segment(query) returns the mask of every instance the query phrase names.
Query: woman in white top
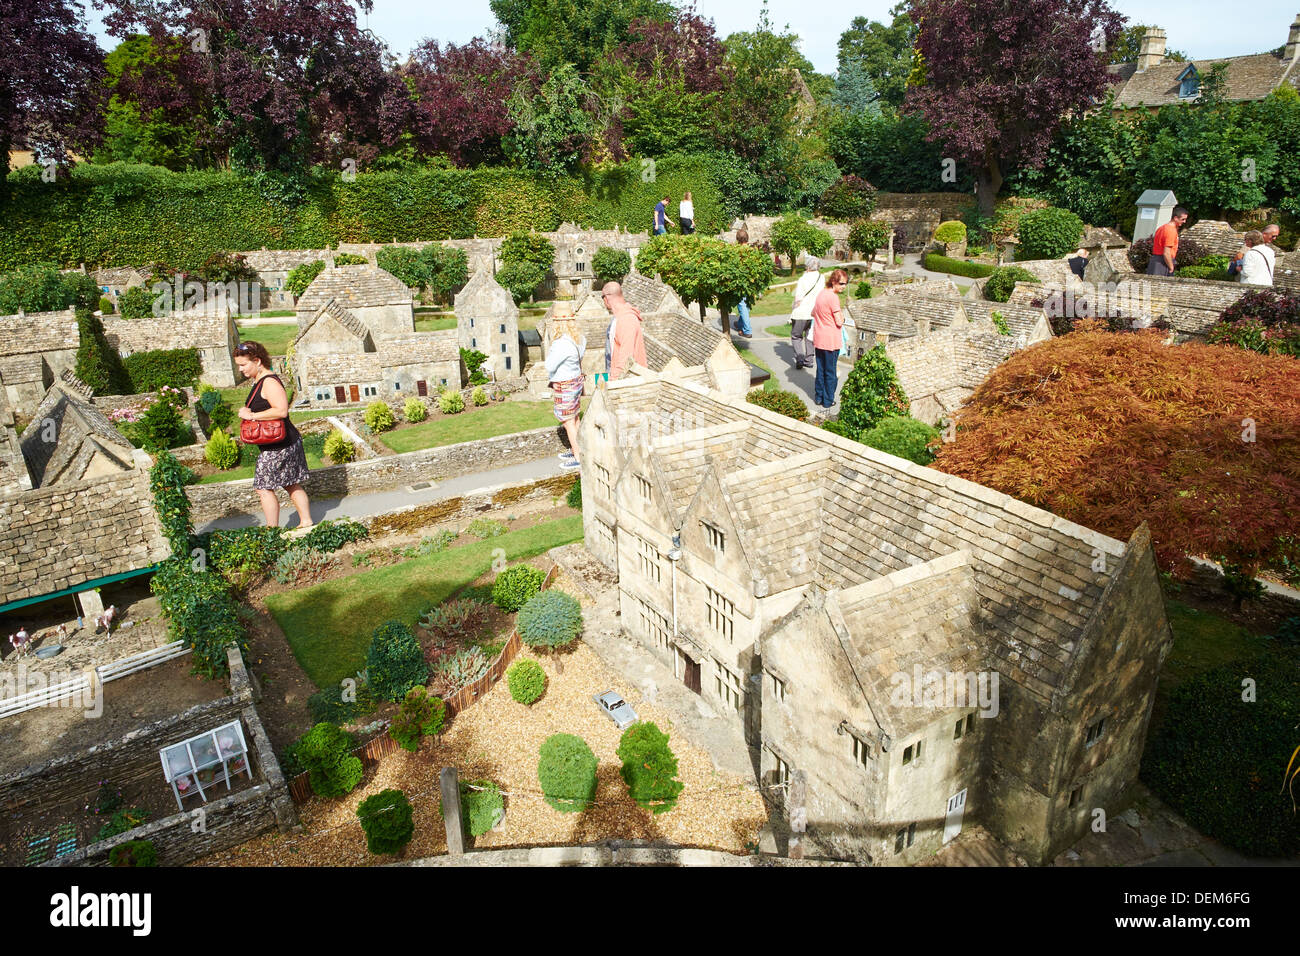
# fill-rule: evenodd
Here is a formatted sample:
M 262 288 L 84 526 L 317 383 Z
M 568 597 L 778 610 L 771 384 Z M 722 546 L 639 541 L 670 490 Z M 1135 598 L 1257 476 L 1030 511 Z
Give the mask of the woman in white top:
M 1245 235 L 1244 239 L 1246 250 L 1241 260 L 1241 268 L 1239 279 L 1240 283 L 1262 286 L 1272 286 L 1275 255 L 1265 242 L 1262 232 L 1252 230 Z
M 545 357 L 545 365 L 548 375 L 549 386 L 553 391 L 555 417 L 564 427 L 571 451 L 560 454 L 561 466 L 569 471 L 579 469 L 577 423 L 584 383 L 581 362 L 586 343 L 574 314 L 554 316 L 547 327 L 549 341 Z
M 692 195 L 690 191 L 686 191 L 679 205 L 679 218 L 681 229 L 683 235 L 691 235 L 694 231 L 694 213 Z

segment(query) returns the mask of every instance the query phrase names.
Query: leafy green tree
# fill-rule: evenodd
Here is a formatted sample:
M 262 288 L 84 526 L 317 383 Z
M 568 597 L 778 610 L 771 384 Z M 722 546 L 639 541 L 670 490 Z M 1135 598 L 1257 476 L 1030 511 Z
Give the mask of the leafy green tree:
M 658 814 L 675 808 L 677 799 L 684 787 L 683 783 L 674 779 L 678 770 L 678 761 L 668 744 L 669 736 L 661 731 L 654 722 L 638 722 L 624 732 L 616 753 L 622 763 L 620 773 L 629 789 L 629 793 L 638 805 Z
M 892 19 L 888 25 L 859 16 L 852 20 L 848 29 L 841 35 L 838 45 L 839 55 L 838 64 L 841 75 L 852 64 L 860 65 L 880 102 L 894 110 L 900 109 L 903 103 L 907 79 L 912 70 L 913 50 L 916 33 L 915 25 L 906 11 L 907 4 L 899 3 L 889 11 Z
M 848 240 L 850 249 L 862 255 L 865 259 L 870 260 L 879 249 L 888 247 L 889 240 L 889 227 L 886 223 L 865 219 L 860 219 L 851 224 Z
M 774 274 L 770 258 L 760 250 L 698 235 L 684 236 L 660 236 L 652 238 L 638 254 L 638 269 L 649 275 L 657 274 L 681 296 L 685 303 L 700 302 L 703 307 L 716 304 L 722 314 L 723 330 L 729 333 L 729 316 L 743 298 L 753 303 L 771 284 Z
M 765 1 L 755 30 L 731 34 L 725 41 L 726 63 L 732 77 L 739 78 L 725 90 L 717 105 L 715 132 L 719 145 L 749 160 L 762 160 L 781 144 L 788 142 L 794 132 L 798 89 L 793 75 L 804 60 L 798 49 L 799 38 L 787 30 L 780 33 L 774 32 Z
M 847 436 L 857 439 L 891 415 L 907 416 L 909 408 L 907 396 L 899 383 L 895 366 L 882 345 L 877 345 L 858 359 L 846 380 L 840 395 L 841 408 L 838 419 Z
M 500 24 L 507 45 L 521 52 L 530 53 L 548 71 L 569 63 L 584 73 L 629 37 L 631 24 L 640 18 L 663 22 L 673 19 L 674 6 L 666 0 L 585 0 L 581 4 L 568 0 L 491 0 L 490 7 Z
M 632 265 L 630 253 L 626 250 L 602 247 L 592 256 L 592 270 L 596 284 L 601 285 L 611 281 L 622 282 L 630 272 Z
M 99 304 L 100 290 L 92 277 L 78 273 L 61 273 L 56 263 L 44 262 L 22 266 L 0 276 L 0 315 L 12 315 L 21 310 L 28 313 L 63 310 L 72 307 L 94 310 Z
M 284 284 L 284 289 L 296 297 L 300 297 L 325 267 L 325 261 L 320 259 L 294 267 L 288 274 Z
M 800 252 L 805 251 L 810 255 L 819 257 L 825 255 L 833 245 L 833 239 L 828 231 L 812 225 L 796 214 L 791 212 L 771 226 L 769 241 L 773 252 L 786 257 L 790 260 L 792 268 Z
M 546 171 L 568 171 L 577 166 L 595 128 L 594 123 L 586 108 L 589 92 L 584 80 L 572 64 L 565 63 L 555 68 L 534 96 L 521 87 L 510 99 L 509 116 L 514 128 L 504 137 L 503 144 L 507 157 L 521 167 Z
M 1140 53 L 1142 39 L 1149 25 L 1132 24 L 1123 29 L 1118 38 L 1110 47 L 1108 63 L 1113 64 L 1130 63 L 1136 61 Z M 1164 60 L 1172 62 L 1184 62 L 1187 58 L 1183 52 L 1167 48 Z

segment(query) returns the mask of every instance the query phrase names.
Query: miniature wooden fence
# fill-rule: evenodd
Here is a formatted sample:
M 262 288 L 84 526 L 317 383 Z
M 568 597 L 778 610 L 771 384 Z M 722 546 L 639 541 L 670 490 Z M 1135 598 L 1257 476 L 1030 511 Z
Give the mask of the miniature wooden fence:
M 445 718 L 449 719 L 470 706 L 499 681 L 522 647 L 522 641 L 516 628 L 512 633 L 505 646 L 483 677 L 443 700 L 446 708 Z M 378 763 L 379 759 L 397 749 L 398 744 L 385 732 L 352 751 L 353 755 L 361 759 L 364 767 Z M 289 782 L 289 792 L 296 805 L 306 802 L 312 795 L 308 773 L 301 773 Z M 558 565 L 553 565 L 542 584 L 541 591 L 549 588 L 559 571 Z
M 176 641 L 160 647 L 138 653 L 108 664 L 96 666 L 95 671 L 101 683 L 105 683 L 140 671 L 191 652 L 192 648 L 183 645 L 183 641 Z
M 74 697 L 85 698 L 93 693 L 92 683 L 88 675 L 84 673 L 70 679 L 17 696 L 0 700 L 0 718 L 10 717 L 33 709 L 53 705 L 61 700 Z

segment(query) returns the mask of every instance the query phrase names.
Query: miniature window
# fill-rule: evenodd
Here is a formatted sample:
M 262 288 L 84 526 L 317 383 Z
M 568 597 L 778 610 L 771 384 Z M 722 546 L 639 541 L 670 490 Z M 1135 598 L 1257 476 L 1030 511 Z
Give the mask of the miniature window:
M 471 318 L 469 320 L 469 324 L 470 328 L 474 328 L 474 320 L 475 319 Z
M 784 701 L 786 698 L 786 683 L 775 675 L 770 672 L 768 674 L 773 695 L 777 701 Z
M 975 717 L 973 713 L 966 716 L 966 726 L 965 731 L 968 736 L 973 733 L 975 724 L 974 723 Z
M 1105 722 L 1105 718 L 1101 718 L 1088 727 L 1086 738 L 1086 746 L 1090 747 L 1096 743 L 1103 735 Z
M 954 736 L 953 739 L 958 740 L 962 738 L 965 726 L 965 719 L 958 719 L 955 726 Z
M 1076 787 L 1071 793 L 1069 799 L 1069 808 L 1075 808 L 1081 803 L 1082 787 Z
M 642 631 L 643 635 L 650 639 L 660 650 L 667 651 L 669 647 L 669 625 L 665 618 L 643 601 L 638 601 Z
M 501 352 L 504 353 L 507 351 L 507 347 L 505 343 L 501 343 Z
M 575 265 L 575 271 L 580 273 L 585 272 L 585 263 L 581 262 L 577 262 Z
M 772 750 L 767 751 L 771 758 L 774 765 L 772 772 L 772 784 L 779 786 L 789 785 L 789 769 L 787 764 Z
M 913 846 L 916 828 L 916 823 L 912 823 L 907 827 L 896 832 L 895 853 L 901 853 L 905 847 Z
M 706 535 L 710 548 L 718 553 L 725 553 L 725 534 L 722 530 L 707 522 L 702 521 L 701 524 L 705 530 Z
M 918 741 L 913 745 L 911 745 L 904 749 L 903 753 L 902 764 L 907 765 L 919 760 L 922 752 L 923 741 Z
M 377 396 L 378 390 L 376 386 L 363 386 L 363 394 L 367 397 L 372 397 Z
M 475 349 L 476 349 L 476 338 L 472 338 L 471 341 L 471 347 Z
M 638 537 L 637 540 L 641 574 L 656 583 L 661 583 L 661 577 L 659 560 L 660 556 L 658 550 L 650 543 Z
M 741 679 L 722 666 L 717 664 L 715 675 L 715 688 L 719 698 L 737 711 L 741 711 L 743 699 L 741 687 Z
M 648 501 L 651 500 L 651 486 L 649 480 L 642 476 L 635 476 L 638 489 L 642 498 Z
M 855 760 L 864 766 L 868 766 L 870 758 L 870 748 L 867 743 L 850 734 L 850 738 L 852 742 L 853 754 Z
M 505 324 L 503 323 L 501 324 L 500 325 L 500 334 L 504 334 L 506 330 Z
M 734 603 L 718 592 L 706 586 L 709 624 L 714 630 L 730 642 L 734 636 L 734 624 L 732 615 L 734 614 Z
M 597 486 L 605 497 L 612 497 L 612 491 L 610 481 L 609 470 L 599 464 L 594 464 L 597 478 Z
M 401 385 L 400 381 L 395 381 L 393 387 L 395 392 L 401 390 Z
M 511 357 L 507 356 L 505 360 L 505 366 L 506 370 L 511 370 Z

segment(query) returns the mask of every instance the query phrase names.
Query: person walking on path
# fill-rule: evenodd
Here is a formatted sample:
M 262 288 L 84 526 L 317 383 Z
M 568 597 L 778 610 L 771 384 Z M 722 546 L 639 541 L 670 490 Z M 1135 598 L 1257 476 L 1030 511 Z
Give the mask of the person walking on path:
M 752 338 L 752 328 L 750 322 L 750 311 L 747 299 L 742 298 L 737 306 L 738 320 L 738 330 L 741 337 Z M 743 225 L 737 232 L 736 240 L 738 245 L 749 245 L 749 235 L 747 230 Z
M 689 190 L 684 193 L 683 198 L 679 205 L 679 219 L 682 235 L 689 235 L 694 233 L 694 226 L 695 214 L 693 206 L 692 194 Z
M 257 490 L 268 528 L 279 526 L 280 506 L 276 490 L 284 488 L 299 515 L 298 531 L 312 527 L 309 498 L 303 487 L 309 473 L 301 435 L 289 419 L 288 396 L 281 380 L 272 371 L 272 362 L 265 346 L 253 340 L 239 343 L 234 352 L 234 361 L 244 378 L 253 380 L 254 384 L 243 407 L 238 410 L 239 419 L 249 421 L 268 421 L 278 419 L 284 420 L 285 438 L 279 442 L 261 445 L 256 462 L 253 488 Z
M 1175 263 L 1179 242 L 1179 233 L 1188 219 L 1189 213 L 1185 207 L 1176 206 L 1170 221 L 1156 230 L 1152 240 L 1152 250 L 1145 274 L 1159 276 L 1171 276 L 1176 268 Z
M 658 236 L 667 234 L 667 227 L 674 224 L 667 216 L 667 206 L 670 201 L 670 196 L 666 193 L 662 200 L 655 206 L 654 213 L 654 235 Z
M 1264 233 L 1251 230 L 1244 235 L 1246 250 L 1242 257 L 1239 280 L 1243 284 L 1272 287 L 1276 255 L 1267 243 Z
M 793 298 L 793 308 L 791 318 L 791 341 L 794 352 L 795 368 L 812 368 L 814 364 L 812 349 L 808 334 L 812 324 L 812 315 L 817 296 L 817 287 L 820 281 L 819 260 L 808 256 L 805 260 L 805 271 L 796 285 Z
M 558 314 L 552 317 L 547 329 L 549 341 L 545 357 L 549 386 L 553 390 L 554 414 L 564 429 L 570 449 L 560 455 L 561 467 L 570 470 L 580 469 L 577 423 L 584 383 L 581 362 L 586 343 L 579 329 L 576 317 L 571 311 L 566 314 Z
M 815 404 L 827 409 L 834 405 L 838 381 L 837 364 L 842 345 L 842 331 L 844 320 L 840 297 L 848 283 L 847 273 L 841 269 L 836 269 L 827 277 L 825 286 L 818 295 L 812 310 L 813 324 L 813 343 L 816 354 Z
M 607 347 L 610 363 L 609 378 L 616 381 L 626 372 L 632 362 L 648 368 L 642 328 L 642 317 L 640 312 L 626 301 L 619 282 L 609 282 L 602 288 L 602 298 L 606 307 L 614 315 L 609 329 Z

